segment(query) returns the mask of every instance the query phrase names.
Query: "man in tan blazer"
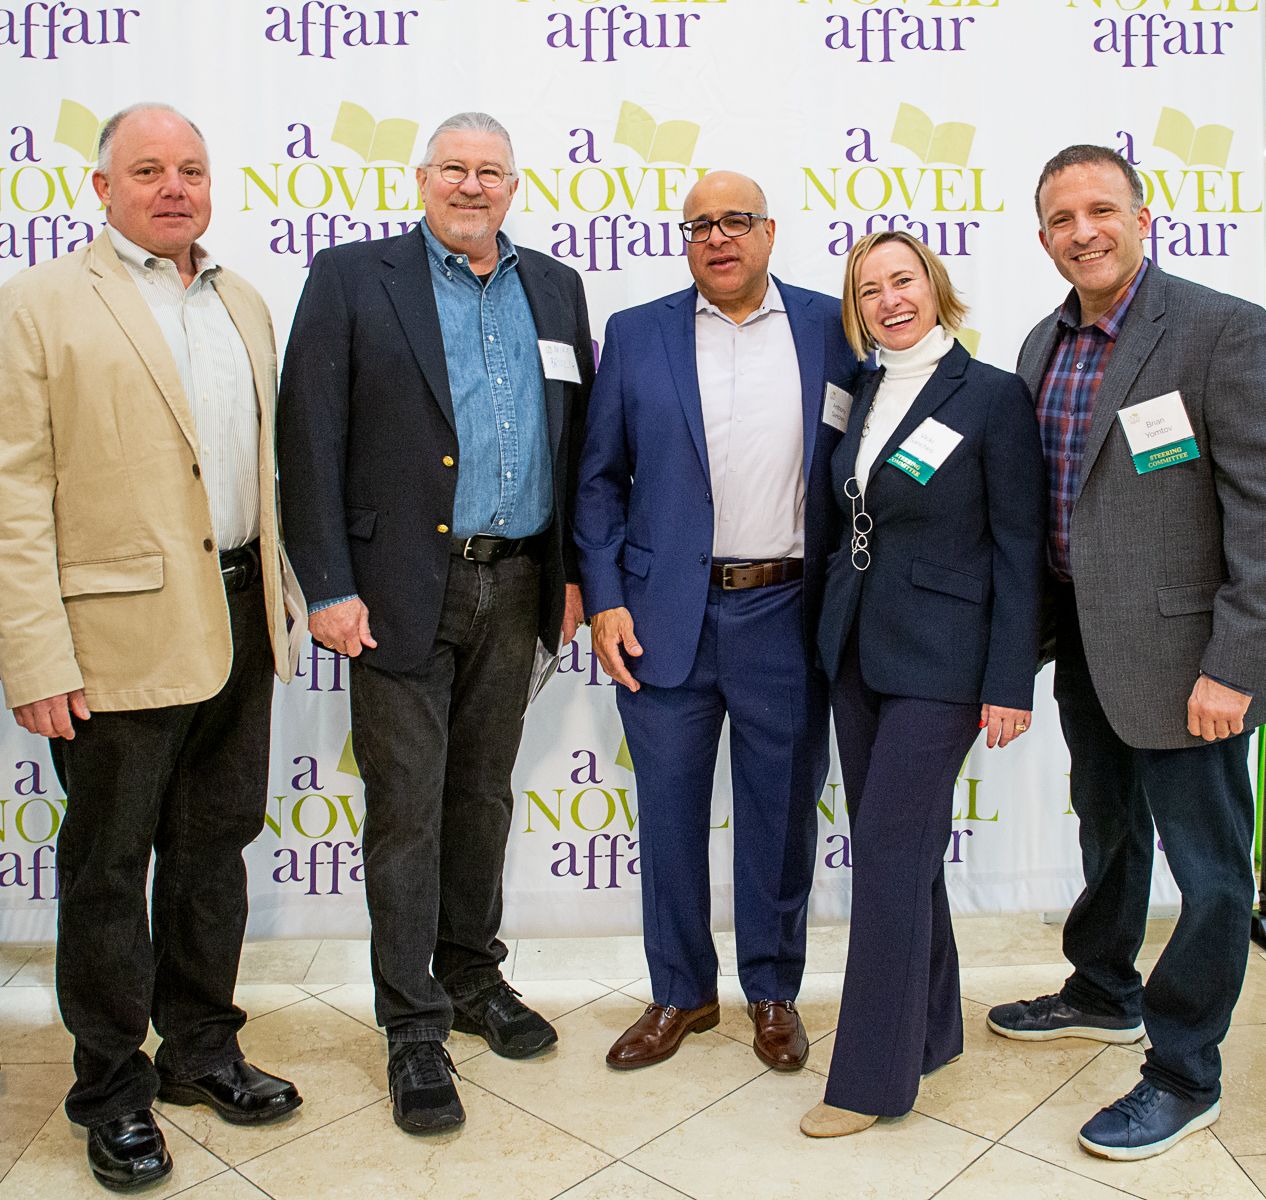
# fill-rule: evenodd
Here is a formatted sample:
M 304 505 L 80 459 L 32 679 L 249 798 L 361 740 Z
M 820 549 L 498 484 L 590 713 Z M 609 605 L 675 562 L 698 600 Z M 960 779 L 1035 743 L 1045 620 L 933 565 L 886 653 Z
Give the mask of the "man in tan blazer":
M 103 129 L 94 182 L 108 225 L 89 246 L 21 273 L 0 290 L 0 683 L 20 726 L 51 739 L 51 756 L 68 798 L 57 851 L 60 896 L 56 983 L 63 1019 L 75 1039 L 76 1080 L 66 1099 L 67 1115 L 89 1129 L 88 1156 L 96 1177 L 113 1188 L 140 1186 L 171 1171 L 171 1160 L 150 1110 L 155 1096 L 179 1104 L 207 1103 L 236 1124 L 273 1119 L 301 1103 L 293 1085 L 246 1064 L 236 1036 L 246 1017 L 232 1002 L 248 903 L 242 850 L 263 828 L 273 673 L 290 679 L 298 640 L 287 635 L 286 608 L 304 612 L 277 537 L 273 435 L 276 362 L 270 317 L 260 295 L 196 245 L 210 219 L 208 154 L 197 127 L 165 106 L 142 105 L 119 113 Z M 141 1049 L 151 1021 L 163 1040 L 153 1064 Z M 156 856 L 150 918 L 144 893 L 152 849 Z

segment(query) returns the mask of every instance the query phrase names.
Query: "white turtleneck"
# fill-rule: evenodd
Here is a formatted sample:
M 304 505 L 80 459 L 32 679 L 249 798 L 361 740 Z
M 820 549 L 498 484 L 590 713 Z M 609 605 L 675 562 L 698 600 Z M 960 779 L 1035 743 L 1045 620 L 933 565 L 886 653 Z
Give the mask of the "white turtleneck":
M 941 360 L 954 344 L 954 337 L 937 324 L 916 345 L 904 350 L 878 349 L 878 362 L 885 372 L 866 418 L 855 464 L 854 473 L 864 494 L 872 466 Z

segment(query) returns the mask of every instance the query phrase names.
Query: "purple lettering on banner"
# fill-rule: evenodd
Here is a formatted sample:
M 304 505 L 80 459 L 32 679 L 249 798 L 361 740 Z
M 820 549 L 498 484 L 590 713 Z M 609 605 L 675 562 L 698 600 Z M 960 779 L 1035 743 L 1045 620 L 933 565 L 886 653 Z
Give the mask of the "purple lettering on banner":
M 133 28 L 129 28 L 129 19 L 141 17 L 141 9 L 119 7 L 83 8 L 55 1 L 50 3 L 32 2 L 20 7 L 0 7 L 0 45 L 20 48 L 19 58 L 55 61 L 61 52 L 70 47 L 100 47 L 128 44 Z
M 411 25 L 421 17 L 418 9 L 382 8 L 361 9 L 350 5 L 322 0 L 303 0 L 302 3 L 274 4 L 265 9 L 264 39 L 268 42 L 296 47 L 298 57 L 333 60 L 342 49 L 408 47 L 414 30 Z
M 1123 68 L 1155 68 L 1171 57 L 1224 56 L 1229 33 L 1235 28 L 1231 21 L 1184 20 L 1156 12 L 1133 12 L 1123 17 L 1100 17 L 1093 22 L 1092 46 L 1096 52 L 1117 57 Z
M 671 50 L 690 49 L 689 35 L 703 17 L 699 12 L 642 14 L 622 2 L 613 5 L 586 7 L 582 12 L 554 11 L 547 14 L 545 43 L 549 48 L 579 51 L 579 60 L 585 63 L 614 62 L 624 50 Z
M 826 16 L 827 31 L 823 44 L 830 50 L 851 52 L 858 63 L 892 63 L 902 53 L 961 53 L 967 50 L 966 38 L 969 27 L 975 24 L 975 16 L 924 16 L 907 11 L 898 5 L 868 8 L 858 15 L 831 13 Z

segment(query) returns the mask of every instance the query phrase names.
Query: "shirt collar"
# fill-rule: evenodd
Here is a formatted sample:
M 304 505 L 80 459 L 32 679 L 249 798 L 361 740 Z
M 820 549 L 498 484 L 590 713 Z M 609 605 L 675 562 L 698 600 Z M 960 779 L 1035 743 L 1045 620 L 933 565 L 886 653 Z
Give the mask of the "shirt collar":
M 747 324 L 771 312 L 779 312 L 786 313 L 787 310 L 773 277 L 769 275 L 766 292 L 760 306 L 746 318 L 743 324 Z M 717 307 L 709 301 L 699 291 L 696 302 L 696 313 L 709 313 L 733 324 L 737 324 Z
M 122 262 L 139 270 L 164 269 L 160 264 L 171 261 L 154 254 L 131 241 L 112 225 L 106 224 L 106 232 L 117 255 Z M 204 273 L 210 275 L 218 272 L 221 268 L 203 247 L 195 243 L 191 250 L 196 279 Z
M 451 250 L 444 246 L 430 229 L 427 220 L 423 219 L 418 223 L 425 243 L 435 263 L 448 273 L 463 270 L 473 278 L 477 278 L 470 267 L 468 258 L 465 254 Z M 493 274 L 503 274 L 517 265 L 518 260 L 517 249 L 506 234 L 499 230 L 496 236 L 498 251 L 498 262 Z
M 1092 325 L 1114 341 L 1118 337 L 1131 304 L 1149 267 L 1149 260 L 1145 257 L 1128 290 Z M 1059 324 L 1067 330 L 1077 331 L 1080 327 L 1081 304 L 1074 288 L 1069 294 L 1058 315 Z

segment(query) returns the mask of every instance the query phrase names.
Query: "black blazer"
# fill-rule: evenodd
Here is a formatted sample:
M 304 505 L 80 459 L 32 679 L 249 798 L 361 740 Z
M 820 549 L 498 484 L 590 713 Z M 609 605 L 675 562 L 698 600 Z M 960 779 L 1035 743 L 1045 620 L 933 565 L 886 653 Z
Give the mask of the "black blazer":
M 1045 563 L 1047 484 L 1039 431 L 1028 389 L 1017 376 L 977 362 L 957 342 L 946 355 L 874 462 L 864 504 L 874 523 L 869 570 L 857 571 L 850 558 L 851 504 L 843 489 L 854 470 L 863 423 L 884 372 L 875 372 L 855 400 L 845 436 L 832 457 L 833 494 L 845 526 L 841 546 L 831 557 L 817 643 L 824 666 L 834 678 L 849 635 L 856 624 L 863 679 L 880 693 L 959 703 L 988 703 L 1021 709 L 1031 709 Z M 964 436 L 925 486 L 885 461 L 928 416 Z
M 442 336 L 423 235 L 418 228 L 392 239 L 327 248 L 315 257 L 296 312 L 285 356 L 278 407 L 278 442 L 282 519 L 292 564 L 310 602 L 357 593 L 365 603 L 378 649 L 365 651 L 368 661 L 385 670 L 406 671 L 423 662 L 433 644 L 449 568 L 457 469 L 458 444 Z M 548 648 L 557 647 L 562 620 L 564 581 L 579 582 L 571 530 L 577 462 L 595 364 L 582 282 L 575 271 L 537 252 L 518 246 L 518 268 L 539 338 L 565 342 L 574 348 L 581 384 L 544 380 L 544 395 L 553 467 L 554 519 L 544 536 L 539 635 Z

